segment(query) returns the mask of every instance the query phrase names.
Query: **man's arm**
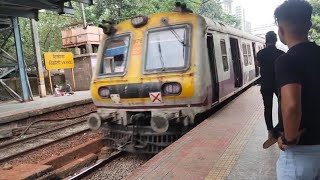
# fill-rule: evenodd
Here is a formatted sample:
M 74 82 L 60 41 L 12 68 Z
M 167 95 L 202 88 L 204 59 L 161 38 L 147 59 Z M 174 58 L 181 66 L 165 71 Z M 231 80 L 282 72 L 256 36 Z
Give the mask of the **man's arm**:
M 260 67 L 260 65 L 259 60 L 256 60 L 255 62 L 258 67 Z
M 255 62 L 258 67 L 262 67 L 260 66 L 261 56 L 261 51 L 259 51 L 256 56 L 256 58 Z
M 299 84 L 286 84 L 288 85 L 284 85 L 281 89 L 281 107 L 283 119 L 285 138 L 288 141 L 292 141 L 296 140 L 299 136 L 299 131 L 301 120 L 302 113 L 301 106 L 301 85 Z
M 299 139 L 302 132 L 303 131 L 299 132 L 300 125 L 301 121 L 302 111 L 301 97 L 302 85 L 303 74 L 301 71 L 301 59 L 295 56 L 288 54 L 286 54 L 281 56 L 277 59 L 275 63 L 276 81 L 281 93 L 280 95 L 281 99 L 280 101 L 282 113 L 284 129 L 284 137 L 287 145 L 293 144 L 297 143 Z M 279 137 L 279 146 L 281 149 L 285 149 L 282 143 L 282 139 Z

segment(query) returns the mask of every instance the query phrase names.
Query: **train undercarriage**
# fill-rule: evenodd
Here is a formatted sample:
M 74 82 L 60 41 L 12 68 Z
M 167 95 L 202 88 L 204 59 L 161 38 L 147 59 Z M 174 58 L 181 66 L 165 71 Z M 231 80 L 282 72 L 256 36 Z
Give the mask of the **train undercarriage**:
M 89 125 L 93 129 L 92 127 L 97 126 L 101 126 L 95 128 L 97 129 L 101 127 L 103 130 L 103 141 L 106 146 L 122 151 L 125 151 L 135 153 L 140 153 L 155 154 L 161 151 L 181 137 L 189 131 L 194 127 L 194 121 L 190 121 L 190 117 L 182 114 L 181 112 L 175 113 L 170 112 L 152 113 L 149 111 L 144 112 L 126 112 L 127 124 L 122 121 L 114 119 L 124 119 L 117 116 L 107 116 L 113 118 L 103 118 L 108 120 L 104 123 L 100 115 L 96 114 L 89 119 Z

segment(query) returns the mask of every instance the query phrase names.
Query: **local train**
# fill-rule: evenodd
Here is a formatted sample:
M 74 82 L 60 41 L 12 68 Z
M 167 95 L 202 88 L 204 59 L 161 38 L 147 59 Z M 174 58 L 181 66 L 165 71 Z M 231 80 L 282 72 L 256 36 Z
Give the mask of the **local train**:
M 255 63 L 255 54 L 264 47 L 264 39 L 249 34 L 197 14 L 180 11 L 154 14 L 148 17 L 140 16 L 103 28 L 106 34 L 98 50 L 96 72 L 92 80 L 91 91 L 94 102 L 98 109 L 96 114 L 91 115 L 87 122 L 92 129 L 102 128 L 104 132 L 104 142 L 107 146 L 124 151 L 139 153 L 157 153 L 172 143 L 188 131 L 195 123 L 196 115 L 205 112 L 256 81 L 259 77 L 259 70 Z

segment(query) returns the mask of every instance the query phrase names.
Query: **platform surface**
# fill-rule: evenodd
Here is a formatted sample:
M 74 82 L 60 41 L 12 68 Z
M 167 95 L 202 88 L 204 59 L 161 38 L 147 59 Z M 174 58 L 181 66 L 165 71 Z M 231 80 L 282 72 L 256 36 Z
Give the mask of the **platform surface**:
M 67 96 L 55 97 L 51 95 L 44 98 L 35 98 L 33 101 L 22 103 L 16 101 L 12 101 L 5 103 L 0 104 L 0 124 L 9 122 L 34 116 L 35 115 L 41 114 L 54 111 L 59 110 L 77 105 L 86 104 L 92 102 L 91 95 L 89 91 L 78 91 L 80 92 L 75 92 L 75 94 L 71 96 Z
M 263 104 L 259 86 L 254 86 L 248 90 L 224 107 L 180 139 L 153 158 L 141 167 L 125 178 L 128 179 L 147 179 L 158 180 L 162 179 L 166 180 L 177 179 L 189 180 L 208 179 L 250 180 L 271 180 L 276 179 L 276 163 L 280 150 L 275 145 L 266 150 L 261 147 L 267 136 L 267 132 L 264 120 L 263 111 Z M 277 121 L 277 100 L 274 96 L 274 113 L 273 113 L 275 124 Z

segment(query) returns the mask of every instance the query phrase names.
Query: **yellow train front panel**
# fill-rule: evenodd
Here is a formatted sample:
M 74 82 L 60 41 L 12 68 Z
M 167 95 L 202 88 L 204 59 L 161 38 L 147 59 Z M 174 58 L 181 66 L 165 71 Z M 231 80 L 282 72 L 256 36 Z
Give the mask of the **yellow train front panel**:
M 194 14 L 174 13 L 160 13 L 150 17 L 146 25 L 136 28 L 132 25 L 132 19 L 122 22 L 116 26 L 117 32 L 116 34 L 105 38 L 99 50 L 97 73 L 93 80 L 91 89 L 93 98 L 98 106 L 110 108 L 114 107 L 135 108 L 131 106 L 145 107 L 150 106 L 171 106 L 175 105 L 180 106 L 194 105 L 202 103 L 203 99 L 195 99 L 195 59 L 196 33 L 197 23 L 199 16 Z M 124 60 L 120 66 L 112 69 L 112 64 L 103 65 L 105 61 L 111 61 L 115 62 L 115 59 L 108 59 L 107 54 L 111 56 L 119 54 L 120 50 L 124 55 Z M 110 91 L 108 96 L 104 97 L 98 92 L 105 87 Z M 164 93 L 165 89 L 172 90 L 173 87 L 178 93 Z M 112 42 L 113 46 L 109 47 L 109 39 L 113 38 L 120 42 Z M 165 62 L 156 62 L 156 59 L 164 59 Z M 109 69 L 107 73 L 103 70 L 107 65 Z M 161 58 L 155 53 L 164 54 Z M 184 56 L 182 61 L 180 56 Z M 177 51 L 171 48 L 177 48 Z M 158 96 L 156 99 L 152 96 Z M 173 56 L 171 60 L 169 56 Z M 169 87 L 165 87 L 167 83 Z M 174 63 L 177 59 L 178 62 Z

